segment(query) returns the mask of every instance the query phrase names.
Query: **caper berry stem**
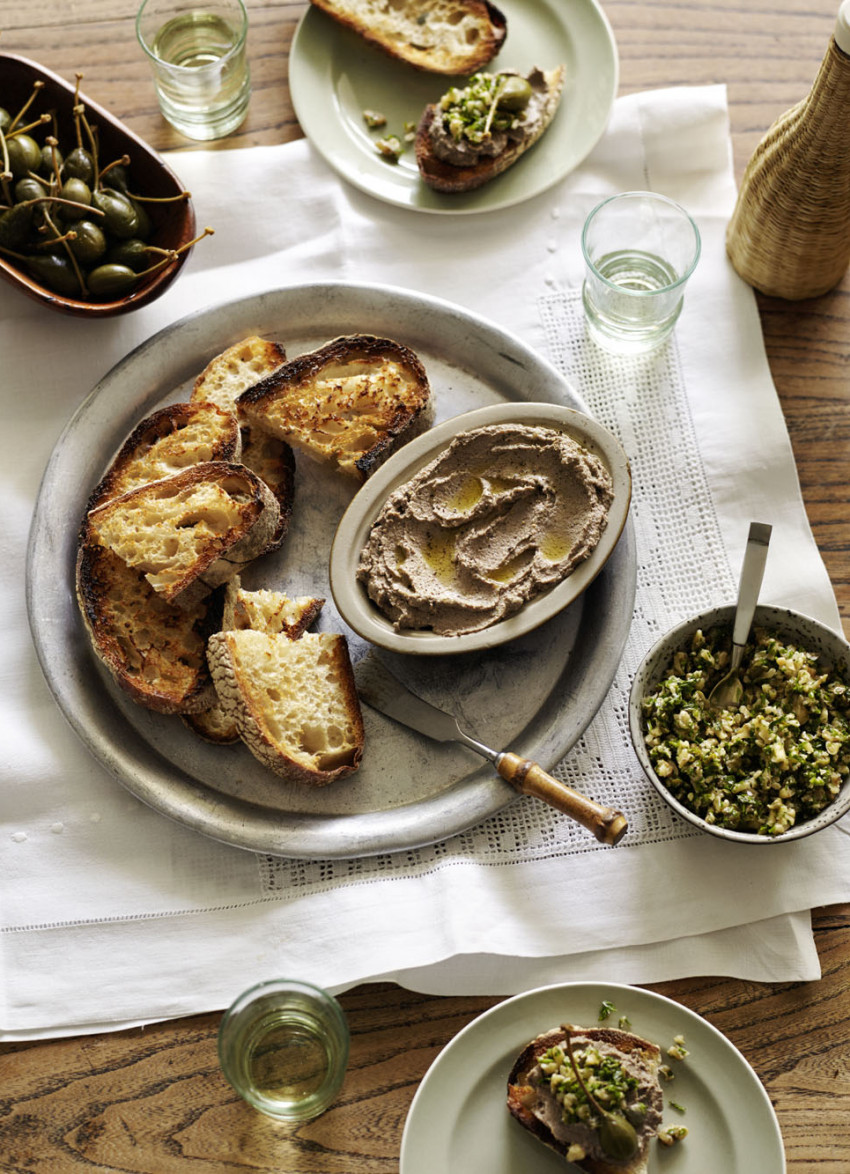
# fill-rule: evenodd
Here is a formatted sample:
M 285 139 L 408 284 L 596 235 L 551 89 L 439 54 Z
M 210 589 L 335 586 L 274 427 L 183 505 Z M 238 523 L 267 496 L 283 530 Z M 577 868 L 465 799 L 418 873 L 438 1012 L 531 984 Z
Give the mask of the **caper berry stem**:
M 9 181 L 13 178 L 5 135 L 1 127 L 0 129 L 0 150 L 2 150 L 3 166 L 3 171 L 0 177 L 0 182 L 6 202 L 11 205 L 12 203 L 12 195 L 8 185 Z
M 83 78 L 83 73 L 76 72 L 75 79 L 74 104 L 72 110 L 74 115 L 76 139 L 78 148 L 83 148 L 82 137 L 80 122 L 80 115 L 84 111 L 84 107 L 80 101 L 80 83 Z
M 101 209 L 76 201 L 67 199 L 56 195 L 47 194 L 40 197 L 35 197 L 30 200 L 21 202 L 26 205 L 42 203 L 57 204 L 68 207 L 80 209 L 86 216 L 93 215 L 103 216 L 104 214 Z
M 58 229 L 52 220 L 49 211 L 45 210 L 44 214 L 46 223 L 56 236 L 51 243 L 55 243 L 60 242 L 66 254 L 73 269 L 83 297 L 88 296 L 88 292 L 83 275 L 73 251 L 70 247 L 68 238 L 68 234 L 61 235 Z M 76 233 L 73 233 L 73 239 L 76 239 Z
M 92 159 L 94 176 L 97 177 L 99 170 L 97 137 L 86 116 L 85 111 L 85 107 L 82 107 L 81 120 L 89 142 L 89 148 Z
M 126 154 L 113 161 L 101 170 L 97 176 L 96 183 L 97 188 L 101 185 L 104 176 L 111 170 L 117 166 L 122 166 L 126 167 L 130 165 L 131 161 L 129 155 Z
M 34 80 L 32 93 L 9 124 L 7 131 L 7 135 L 14 131 L 17 124 L 32 104 L 39 92 L 45 85 L 44 80 Z
M 141 196 L 128 192 L 127 196 L 135 202 L 146 203 L 167 203 L 180 201 L 184 201 L 191 198 L 191 192 L 185 190 L 175 195 L 168 197 L 151 197 Z
M 24 126 L 16 128 L 14 131 L 9 128 L 6 133 L 6 138 L 14 138 L 27 133 L 32 130 L 43 124 L 51 121 L 51 115 L 48 113 L 43 113 L 39 118 Z
M 207 236 L 214 235 L 214 229 L 207 227 L 197 237 L 181 246 L 177 249 L 165 250 L 149 246 L 149 251 L 156 251 L 164 254 L 161 259 L 145 269 L 138 272 L 137 277 L 149 274 L 165 266 L 178 258 L 181 253 L 185 252 Z
M 498 79 L 493 91 L 493 95 L 492 99 L 485 123 L 483 134 L 484 142 L 490 138 L 490 130 L 505 83 L 504 75 L 499 75 Z

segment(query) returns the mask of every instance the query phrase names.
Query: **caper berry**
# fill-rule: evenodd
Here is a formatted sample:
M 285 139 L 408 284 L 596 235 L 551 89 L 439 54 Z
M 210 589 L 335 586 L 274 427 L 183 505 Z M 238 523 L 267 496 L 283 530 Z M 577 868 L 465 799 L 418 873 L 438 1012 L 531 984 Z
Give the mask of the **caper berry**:
M 64 177 L 80 179 L 90 185 L 94 179 L 94 163 L 90 152 L 82 147 L 77 147 L 72 150 L 64 161 L 63 170 Z
M 14 195 L 16 203 L 40 198 L 45 196 L 47 190 L 46 186 L 33 177 L 28 176 L 22 178 L 17 181 L 14 187 Z
M 601 1147 L 607 1156 L 617 1161 L 627 1161 L 638 1151 L 638 1140 L 636 1131 L 633 1125 L 620 1113 L 605 1113 L 602 1117 L 599 1129 L 599 1138 Z
M 18 178 L 25 176 L 28 172 L 37 170 L 41 162 L 41 149 L 38 143 L 29 134 L 20 134 L 6 139 L 9 160 L 9 164 L 13 177 Z
M 43 145 L 41 153 L 41 163 L 38 169 L 38 174 L 46 178 L 53 178 L 56 168 L 62 169 L 63 157 L 58 147 L 47 145 Z
M 69 246 L 76 259 L 85 267 L 95 266 L 104 256 L 107 248 L 106 236 L 98 225 L 89 220 L 81 219 L 67 225 L 68 230 L 75 234 L 75 238 L 69 241 Z
M 151 255 L 145 242 L 138 238 L 130 238 L 118 242 L 108 250 L 107 261 L 130 268 L 137 273 L 151 265 Z
M 526 79 L 519 76 L 509 75 L 504 78 L 500 91 L 497 104 L 504 109 L 516 112 L 526 109 L 532 95 L 532 87 Z
M 19 250 L 25 245 L 33 219 L 34 207 L 31 203 L 18 203 L 8 210 L 0 220 L 0 247 L 9 250 Z
M 76 273 L 67 256 L 62 254 L 50 252 L 29 256 L 26 263 L 29 271 L 39 282 L 55 292 L 64 296 L 77 296 L 81 293 L 80 286 Z
M 12 118 L 11 114 L 4 108 L 0 106 L 0 131 L 5 133 L 11 124 Z
M 122 296 L 130 291 L 136 283 L 137 277 L 136 273 L 126 265 L 107 263 L 94 268 L 88 275 L 87 280 L 89 291 L 94 297 L 115 296 Z
M 125 239 L 138 235 L 139 223 L 139 215 L 136 207 L 126 196 L 108 187 L 94 192 L 92 199 L 92 205 L 102 212 L 106 229 L 118 238 Z

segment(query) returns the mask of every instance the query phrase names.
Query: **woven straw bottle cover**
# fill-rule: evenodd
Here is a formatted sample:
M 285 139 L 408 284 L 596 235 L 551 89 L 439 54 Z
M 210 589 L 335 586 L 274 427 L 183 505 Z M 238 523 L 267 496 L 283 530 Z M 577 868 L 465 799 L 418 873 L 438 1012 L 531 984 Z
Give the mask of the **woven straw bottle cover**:
M 765 294 L 794 300 L 821 295 L 839 283 L 850 261 L 850 152 L 847 129 L 850 118 L 850 0 L 843 1 L 837 18 L 835 32 L 809 95 L 775 122 L 759 144 L 747 166 L 726 235 L 727 252 L 736 270 L 748 283 Z

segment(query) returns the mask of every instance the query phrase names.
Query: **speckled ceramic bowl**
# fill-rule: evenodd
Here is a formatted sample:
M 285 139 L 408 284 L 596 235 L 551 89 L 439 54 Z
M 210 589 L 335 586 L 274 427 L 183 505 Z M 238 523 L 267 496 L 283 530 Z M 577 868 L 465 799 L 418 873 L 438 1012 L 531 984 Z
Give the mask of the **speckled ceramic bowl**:
M 836 799 L 813 818 L 777 836 L 767 836 L 727 829 L 708 823 L 677 800 L 654 771 L 645 746 L 642 707 L 643 698 L 654 689 L 671 663 L 675 652 L 686 647 L 692 634 L 699 628 L 706 630 L 725 623 L 731 628 L 735 607 L 730 605 L 707 610 L 679 624 L 659 639 L 646 654 L 635 675 L 630 693 L 629 714 L 630 732 L 635 751 L 645 773 L 662 798 L 675 812 L 695 826 L 721 839 L 750 844 L 775 844 L 800 839 L 832 824 L 850 810 L 850 779 L 845 783 Z M 839 634 L 813 618 L 786 608 L 764 605 L 756 609 L 754 625 L 772 630 L 803 649 L 816 653 L 822 667 L 832 669 L 850 683 L 850 644 Z

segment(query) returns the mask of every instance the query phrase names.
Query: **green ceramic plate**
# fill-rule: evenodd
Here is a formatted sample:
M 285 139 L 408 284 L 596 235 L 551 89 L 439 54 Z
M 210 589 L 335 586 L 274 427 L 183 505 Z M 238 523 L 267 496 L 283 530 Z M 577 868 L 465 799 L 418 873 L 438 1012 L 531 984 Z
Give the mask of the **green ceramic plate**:
M 546 1148 L 510 1117 L 505 1104 L 507 1080 L 512 1064 L 529 1039 L 564 1022 L 594 1026 L 603 999 L 614 1003 L 617 1016 L 627 1015 L 633 1032 L 657 1043 L 664 1053 L 676 1034 L 682 1034 L 690 1054 L 683 1062 L 674 1061 L 675 1079 L 664 1086 L 664 1124 L 686 1125 L 689 1135 L 670 1150 L 652 1141 L 648 1174 L 783 1174 L 786 1168 L 783 1144 L 776 1116 L 766 1091 L 743 1055 L 705 1019 L 667 998 L 639 988 L 609 983 L 570 983 L 533 990 L 501 1002 L 471 1022 L 442 1051 L 423 1078 L 409 1111 L 401 1146 L 400 1174 L 578 1174 L 577 1168 Z M 684 1115 L 668 1104 L 671 1100 L 684 1107 Z
M 422 72 L 392 59 L 315 8 L 308 9 L 298 26 L 290 51 L 289 76 L 293 105 L 303 131 L 330 166 L 356 187 L 386 202 L 432 213 L 479 212 L 512 206 L 536 195 L 563 178 L 584 159 L 604 132 L 618 87 L 618 57 L 612 30 L 597 0 L 518 0 L 500 5 L 508 20 L 508 33 L 504 48 L 487 69 L 514 68 L 526 73 L 535 66 L 548 70 L 563 62 L 567 76 L 560 107 L 552 124 L 536 145 L 506 172 L 474 192 L 446 195 L 432 191 L 420 181 L 411 144 L 396 165 L 379 156 L 375 144 L 382 134 L 397 133 L 402 139 L 404 123 L 417 123 L 425 105 L 438 99 L 452 83 L 452 78 Z M 388 120 L 384 131 L 369 130 L 362 115 L 365 109 L 381 111 Z

